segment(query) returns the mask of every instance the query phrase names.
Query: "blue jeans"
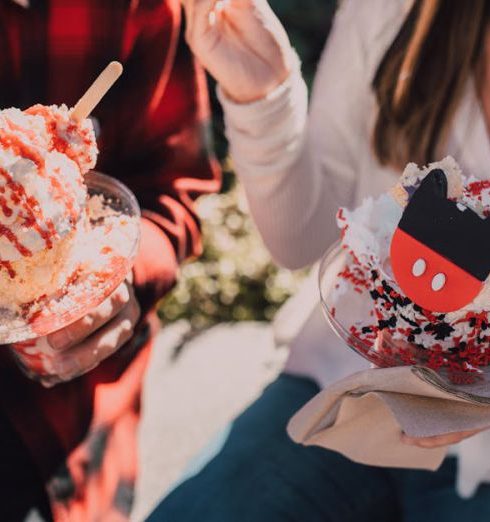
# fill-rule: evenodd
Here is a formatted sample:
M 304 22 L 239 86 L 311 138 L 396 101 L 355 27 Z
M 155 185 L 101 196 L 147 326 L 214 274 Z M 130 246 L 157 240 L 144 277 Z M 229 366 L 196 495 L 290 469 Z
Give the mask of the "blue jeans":
M 437 472 L 375 468 L 354 463 L 336 453 L 315 447 L 303 447 L 292 442 L 286 434 L 285 428 L 290 416 L 320 390 L 312 381 L 283 374 L 264 391 L 263 395 L 233 423 L 219 449 L 207 463 L 202 462 L 197 470 L 172 491 L 160 504 L 149 518 L 151 522 L 407 522 L 477 522 L 490 521 L 490 485 L 481 486 L 472 500 L 464 500 L 457 496 L 455 489 L 456 459 L 447 459 Z

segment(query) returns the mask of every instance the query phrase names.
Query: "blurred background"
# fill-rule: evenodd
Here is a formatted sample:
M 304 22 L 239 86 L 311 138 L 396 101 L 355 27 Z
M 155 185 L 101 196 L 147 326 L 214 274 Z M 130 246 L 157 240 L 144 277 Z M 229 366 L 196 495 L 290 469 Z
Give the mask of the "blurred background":
M 143 416 L 140 435 L 141 474 L 138 480 L 133 520 L 143 520 L 152 507 L 172 488 L 199 453 L 249 404 L 255 400 L 265 386 L 277 377 L 287 357 L 287 349 L 276 348 L 270 323 L 283 303 L 297 290 L 308 270 L 293 273 L 275 266 L 263 244 L 248 213 L 245 197 L 234 173 L 223 131 L 222 113 L 215 97 L 215 87 L 210 80 L 213 114 L 213 130 L 216 152 L 225 172 L 221 193 L 201 198 L 197 204 L 203 231 L 204 252 L 202 257 L 183 266 L 178 286 L 158 305 L 162 329 L 156 341 L 143 396 Z M 303 75 L 311 87 L 318 60 L 326 41 L 337 2 L 333 0 L 270 0 L 271 5 L 283 22 L 303 64 Z
M 187 320 L 191 327 L 188 336 L 192 337 L 205 329 L 222 322 L 257 321 L 271 321 L 280 307 L 296 290 L 305 273 L 292 273 L 274 266 L 247 212 L 246 200 L 233 171 L 233 165 L 228 156 L 228 147 L 223 131 L 222 113 L 216 99 L 214 85 L 210 80 L 210 91 L 212 96 L 214 123 L 213 128 L 216 151 L 223 167 L 224 179 L 221 194 L 200 198 L 198 209 L 203 228 L 204 254 L 199 260 L 189 263 L 183 267 L 179 286 L 160 303 L 159 313 L 164 325 L 179 320 Z M 303 72 L 307 83 L 311 86 L 318 60 L 326 40 L 336 4 L 336 0 L 272 0 L 270 4 L 282 21 L 303 63 Z

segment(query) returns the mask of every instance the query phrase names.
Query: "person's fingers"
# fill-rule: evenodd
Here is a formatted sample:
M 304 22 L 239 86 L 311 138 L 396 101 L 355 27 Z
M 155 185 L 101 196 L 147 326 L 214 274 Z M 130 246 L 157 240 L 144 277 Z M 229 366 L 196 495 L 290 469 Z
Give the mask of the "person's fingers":
M 113 354 L 128 341 L 130 340 L 140 316 L 140 309 L 137 300 L 133 298 L 121 312 L 108 323 L 88 338 L 78 345 L 62 353 L 58 359 L 54 362 L 54 372 L 60 376 L 63 380 L 70 380 L 91 370 L 97 366 L 101 362 Z
M 428 449 L 455 444 L 484 430 L 478 429 L 476 430 L 471 430 L 446 434 L 438 436 L 428 437 L 422 438 L 410 437 L 403 433 L 402 432 L 401 438 L 402 442 L 406 444 Z
M 202 28 L 203 26 L 199 24 L 199 14 L 202 18 L 205 12 L 209 13 L 212 9 L 214 4 L 214 0 L 181 0 L 184 7 L 186 18 L 186 34 L 188 38 L 193 36 L 199 28 Z M 197 20 L 198 24 L 196 24 L 196 13 L 197 15 Z
M 194 39 L 199 39 L 202 35 L 206 34 L 217 26 L 223 19 L 222 15 L 230 6 L 234 0 L 183 0 L 186 16 L 186 33 L 187 39 L 190 43 Z
M 124 282 L 102 303 L 89 314 L 70 325 L 60 330 L 49 335 L 47 339 L 49 344 L 54 350 L 63 351 L 79 343 L 112 319 L 127 305 L 131 297 L 130 286 Z

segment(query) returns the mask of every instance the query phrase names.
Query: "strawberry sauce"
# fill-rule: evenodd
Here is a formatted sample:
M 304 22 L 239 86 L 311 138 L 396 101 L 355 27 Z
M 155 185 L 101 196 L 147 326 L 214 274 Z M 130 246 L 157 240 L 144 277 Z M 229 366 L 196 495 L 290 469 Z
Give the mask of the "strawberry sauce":
M 45 220 L 42 211 L 39 201 L 32 196 L 27 196 L 24 187 L 19 183 L 15 182 L 10 174 L 4 169 L 0 168 L 0 176 L 6 180 L 5 186 L 11 191 L 11 199 L 14 204 L 20 206 L 23 212 L 23 225 L 27 228 L 34 228 L 45 241 L 46 248 L 50 249 L 53 245 L 53 240 L 56 235 L 56 230 L 51 220 Z M 3 202 L 5 199 L 3 195 L 0 199 L 0 204 L 5 215 L 9 218 L 13 211 L 8 207 L 4 206 Z M 42 227 L 43 223 L 46 228 Z
M 39 175 L 44 178 L 47 178 L 53 190 L 53 196 L 56 201 L 64 204 L 73 222 L 75 222 L 78 216 L 74 208 L 74 198 L 69 195 L 56 177 L 46 174 L 45 158 L 35 148 L 25 143 L 21 138 L 14 134 L 6 132 L 4 129 L 0 129 L 0 142 L 4 148 L 10 149 L 16 156 L 30 160 L 36 165 Z
M 80 167 L 79 162 L 87 158 L 77 158 L 69 142 L 59 135 L 57 115 L 49 108 L 37 105 L 25 111 L 26 114 L 41 116 L 45 122 L 49 143 L 43 145 L 43 134 L 38 135 L 36 131 L 21 125 L 5 116 L 4 120 L 6 124 L 0 130 L 0 145 L 19 158 L 24 158 L 33 162 L 36 167 L 36 174 L 47 180 L 51 188 L 51 197 L 64 208 L 66 216 L 73 225 L 78 221 L 79 217 L 75 198 L 64 185 L 62 173 L 59 168 L 47 173 L 45 156 L 43 150 L 47 147 L 47 152 L 55 150 L 69 157 Z M 0 167 L 0 196 L 0 210 L 6 218 L 13 218 L 12 226 L 6 223 L 0 225 L 0 237 L 5 237 L 23 257 L 30 257 L 34 254 L 28 247 L 23 244 L 16 232 L 18 227 L 35 230 L 42 239 L 46 249 L 52 249 L 55 240 L 59 237 L 55 226 L 52 220 L 45 217 L 41 204 L 34 196 L 27 194 L 23 184 L 14 180 L 10 172 Z M 84 143 L 89 150 L 92 143 L 87 132 L 81 132 L 77 125 L 68 123 L 67 134 L 79 133 Z M 0 268 L 8 271 L 10 277 L 14 277 L 15 273 L 11 264 L 0 259 Z M 89 158 L 88 151 L 85 155 Z

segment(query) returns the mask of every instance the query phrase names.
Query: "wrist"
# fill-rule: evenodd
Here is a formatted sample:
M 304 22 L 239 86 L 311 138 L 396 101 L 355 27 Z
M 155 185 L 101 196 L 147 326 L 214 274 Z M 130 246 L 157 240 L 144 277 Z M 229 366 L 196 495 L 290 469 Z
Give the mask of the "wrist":
M 283 54 L 282 58 L 276 66 L 273 71 L 269 71 L 266 77 L 256 78 L 247 86 L 239 83 L 223 81 L 218 82 L 220 91 L 225 98 L 231 102 L 238 105 L 245 105 L 255 103 L 265 99 L 286 84 L 295 73 L 301 70 L 300 61 L 294 49 L 290 46 Z
M 293 51 L 290 65 L 282 81 L 278 81 L 267 89 L 263 90 L 259 93 L 255 92 L 246 96 L 231 92 L 223 84 L 218 82 L 216 89 L 218 98 L 227 113 L 231 111 L 236 115 L 238 120 L 242 121 L 247 120 L 257 112 L 262 113 L 263 109 L 268 113 L 272 105 L 282 105 L 285 99 L 292 98 L 296 102 L 303 99 L 304 81 L 302 77 L 300 60 L 296 53 Z M 250 110 L 254 108 L 253 114 Z
M 235 89 L 230 89 L 220 83 L 219 85 L 222 93 L 230 102 L 240 105 L 245 105 L 257 102 L 266 98 L 272 93 L 278 89 L 290 78 L 292 71 L 291 67 L 288 67 L 278 74 L 276 79 L 270 82 L 260 90 L 253 91 L 249 89 L 240 92 Z

